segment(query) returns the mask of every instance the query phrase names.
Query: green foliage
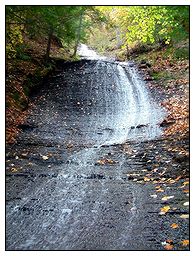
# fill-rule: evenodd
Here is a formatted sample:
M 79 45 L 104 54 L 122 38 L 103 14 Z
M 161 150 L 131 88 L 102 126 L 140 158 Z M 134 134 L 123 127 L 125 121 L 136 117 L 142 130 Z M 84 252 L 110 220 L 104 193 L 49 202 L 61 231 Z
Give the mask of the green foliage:
M 189 6 L 119 6 L 114 7 L 106 6 L 102 7 L 97 7 L 107 18 L 106 22 L 107 22 L 107 31 L 111 33 L 113 37 L 114 34 L 111 28 L 115 28 L 116 31 L 120 31 L 120 37 L 122 44 L 123 49 L 126 49 L 127 44 L 131 48 L 137 45 L 152 44 L 160 43 L 167 44 L 174 43 L 186 38 L 189 36 Z M 115 42 L 118 46 L 118 38 Z M 109 22 L 110 26 L 108 26 Z M 100 32 L 101 34 L 101 27 Z
M 12 58 L 16 57 L 17 49 L 18 46 L 23 43 L 23 39 L 22 32 L 23 26 L 14 24 L 8 27 L 6 31 L 7 32 L 6 37 L 6 48 L 7 58 L 11 59 Z
M 132 6 L 130 7 L 123 7 L 119 8 L 117 15 L 119 24 L 123 29 L 123 37 L 125 42 L 130 45 L 136 42 L 136 41 L 144 43 L 153 43 L 161 41 L 164 41 L 165 44 L 169 44 L 171 40 L 177 40 L 182 38 L 186 36 L 187 32 L 187 27 L 189 19 L 189 14 L 188 7 L 184 6 Z

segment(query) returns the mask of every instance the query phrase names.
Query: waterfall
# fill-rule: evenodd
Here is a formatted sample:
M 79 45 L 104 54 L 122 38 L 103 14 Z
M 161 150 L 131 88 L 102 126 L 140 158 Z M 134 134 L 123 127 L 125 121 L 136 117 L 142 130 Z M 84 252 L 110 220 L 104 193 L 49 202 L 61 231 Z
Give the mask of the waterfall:
M 116 61 L 112 61 L 104 57 L 99 56 L 96 52 L 90 49 L 85 45 L 81 45 L 79 49 L 79 53 L 82 58 L 86 59 L 97 60 L 96 64 L 93 68 L 95 79 L 95 83 L 93 75 L 91 78 L 91 92 L 89 93 L 89 97 L 95 97 L 96 99 L 95 113 L 98 119 L 93 117 L 92 120 L 96 122 L 91 125 L 94 130 L 93 137 L 100 129 L 104 135 L 100 138 L 97 139 L 98 145 L 107 144 L 105 145 L 123 143 L 128 140 L 144 140 L 153 139 L 161 135 L 161 129 L 158 124 L 163 121 L 165 114 L 164 110 L 157 105 L 152 98 L 144 82 L 139 75 L 135 67 L 126 63 L 121 63 Z M 93 87 L 96 83 L 95 93 L 93 92 L 94 88 Z

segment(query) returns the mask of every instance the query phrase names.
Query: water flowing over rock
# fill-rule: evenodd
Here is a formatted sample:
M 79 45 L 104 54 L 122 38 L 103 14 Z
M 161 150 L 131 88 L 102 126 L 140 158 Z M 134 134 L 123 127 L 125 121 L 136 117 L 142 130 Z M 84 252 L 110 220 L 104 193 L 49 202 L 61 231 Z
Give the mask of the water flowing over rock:
M 91 50 L 85 45 L 82 44 L 79 49 L 79 54 L 84 58 L 97 61 L 93 68 L 93 74 L 90 78 L 91 89 L 90 87 L 87 100 L 94 99 L 96 100 L 95 111 L 95 115 L 99 116 L 100 120 L 96 120 L 92 127 L 102 131 L 103 135 L 108 130 L 111 132 L 102 137 L 98 144 L 106 144 L 123 143 L 127 140 L 144 140 L 153 139 L 157 137 L 161 134 L 161 130 L 158 125 L 163 121 L 165 114 L 164 110 L 157 105 L 153 100 L 143 81 L 139 75 L 135 67 L 130 63 L 122 63 L 113 61 L 101 56 L 97 55 L 95 51 Z
M 38 100 L 28 119 L 28 124 L 19 137 L 16 144 L 9 150 L 9 160 L 7 180 L 7 217 L 6 222 L 7 250 L 124 250 L 160 248 L 158 244 L 147 240 L 150 234 L 140 234 L 138 226 L 149 232 L 154 232 L 156 227 L 151 231 L 151 226 L 142 215 L 145 200 L 146 195 L 150 190 L 144 190 L 137 184 L 130 183 L 127 177 L 127 172 L 137 170 L 142 174 L 143 166 L 143 161 L 139 156 L 140 142 L 161 136 L 161 129 L 158 124 L 163 120 L 164 112 L 152 99 L 144 83 L 132 63 L 121 63 L 99 56 L 86 46 L 81 45 L 79 53 L 83 56 L 84 60 L 64 65 L 61 71 L 50 77 L 38 95 Z M 129 161 L 125 152 L 136 152 Z M 125 148 L 122 143 L 129 141 Z

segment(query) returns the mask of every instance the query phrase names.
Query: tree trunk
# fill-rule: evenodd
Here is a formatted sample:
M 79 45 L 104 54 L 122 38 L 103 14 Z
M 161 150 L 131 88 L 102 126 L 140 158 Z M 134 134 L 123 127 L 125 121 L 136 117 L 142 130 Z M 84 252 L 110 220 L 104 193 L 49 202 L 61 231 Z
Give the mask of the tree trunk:
M 130 55 L 128 44 L 126 44 L 126 53 L 127 61 L 129 59 Z
M 53 31 L 51 28 L 48 35 L 47 50 L 46 48 L 45 60 L 48 61 L 49 59 L 50 52 L 51 46 L 51 41 L 53 33 Z
M 71 57 L 75 57 L 77 52 L 78 47 L 80 40 L 81 32 L 82 24 L 83 12 L 83 10 L 80 14 L 79 24 L 77 36 L 75 44 L 73 56 Z

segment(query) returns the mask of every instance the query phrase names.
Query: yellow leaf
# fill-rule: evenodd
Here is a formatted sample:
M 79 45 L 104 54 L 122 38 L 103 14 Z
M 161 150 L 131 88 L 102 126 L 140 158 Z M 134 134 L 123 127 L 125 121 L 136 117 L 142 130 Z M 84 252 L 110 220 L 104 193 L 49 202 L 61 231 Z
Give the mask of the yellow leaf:
M 115 162 L 111 159 L 106 159 L 106 162 L 110 164 L 113 164 Z
M 150 178 L 146 177 L 144 177 L 144 180 L 145 182 L 150 181 Z
M 164 215 L 165 214 L 170 210 L 170 206 L 166 205 L 168 206 L 165 206 L 160 209 L 160 213 L 158 214 Z
M 184 186 L 190 183 L 188 182 L 190 181 L 187 181 L 183 182 L 183 184 Z
M 160 188 L 161 189 L 156 190 L 156 192 L 164 192 L 164 190 Z
M 175 229 L 179 227 L 180 226 L 176 223 L 174 223 L 170 225 L 171 227 L 171 228 Z
M 105 163 L 105 161 L 101 160 L 97 160 L 97 162 L 96 163 L 100 165 L 104 165 Z
M 188 246 L 189 244 L 189 240 L 185 240 L 181 241 L 182 246 Z

